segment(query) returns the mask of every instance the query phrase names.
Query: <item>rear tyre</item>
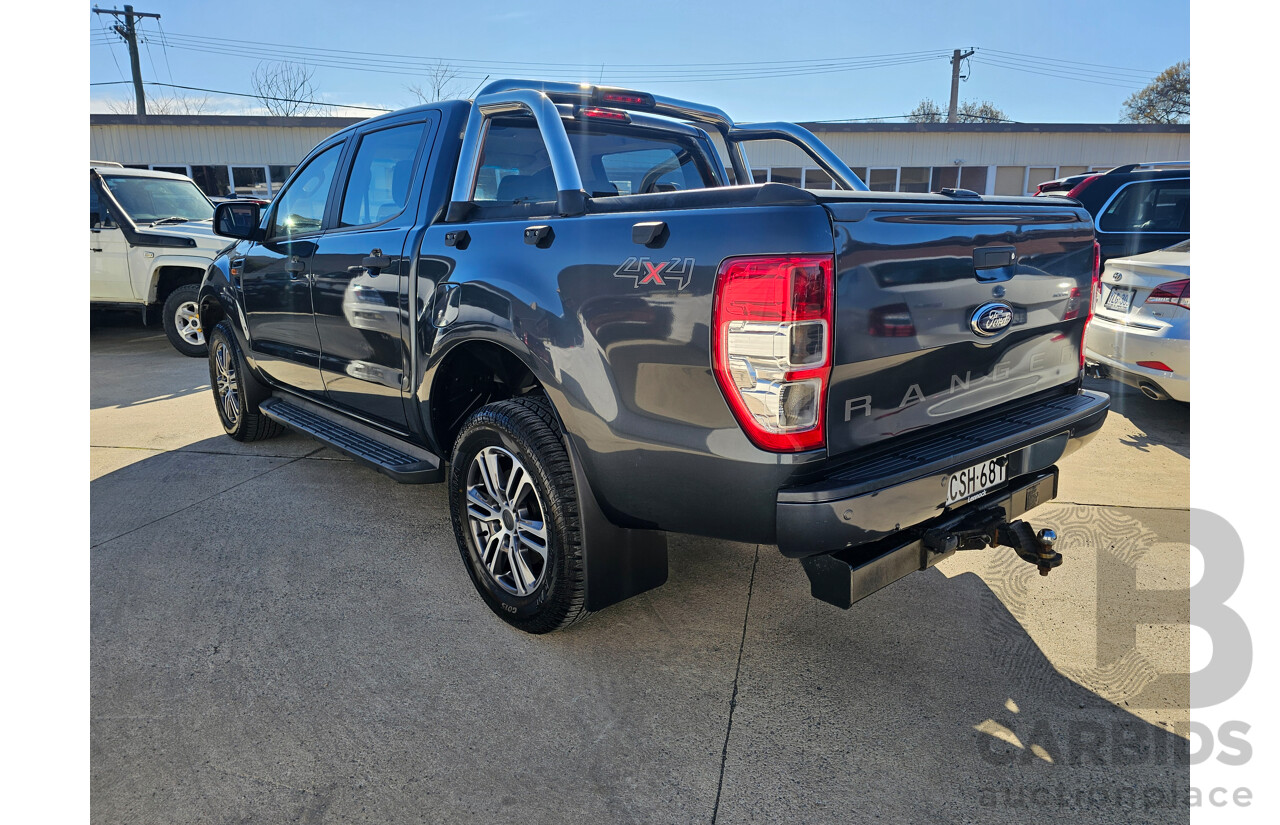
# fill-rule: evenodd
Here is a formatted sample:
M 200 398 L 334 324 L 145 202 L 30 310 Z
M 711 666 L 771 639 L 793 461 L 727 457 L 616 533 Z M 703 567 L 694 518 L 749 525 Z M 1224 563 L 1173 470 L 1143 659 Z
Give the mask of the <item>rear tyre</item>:
M 226 433 L 237 441 L 250 442 L 278 436 L 285 431 L 285 427 L 261 414 L 258 404 L 269 395 L 266 390 L 249 371 L 233 330 L 224 320 L 216 325 L 211 335 L 208 349 L 210 380 L 219 417 Z
M 586 590 L 578 506 L 570 460 L 563 444 L 561 430 L 547 401 L 541 398 L 520 398 L 493 403 L 479 409 L 465 423 L 454 445 L 449 482 L 450 509 L 455 534 L 466 569 L 484 602 L 504 621 L 528 633 L 545 633 L 564 628 L 586 616 L 585 599 Z
M 187 284 L 178 287 L 171 292 L 165 302 L 163 310 L 163 324 L 166 336 L 177 351 L 191 357 L 204 357 L 208 350 L 199 315 L 197 302 L 199 290 L 199 284 Z

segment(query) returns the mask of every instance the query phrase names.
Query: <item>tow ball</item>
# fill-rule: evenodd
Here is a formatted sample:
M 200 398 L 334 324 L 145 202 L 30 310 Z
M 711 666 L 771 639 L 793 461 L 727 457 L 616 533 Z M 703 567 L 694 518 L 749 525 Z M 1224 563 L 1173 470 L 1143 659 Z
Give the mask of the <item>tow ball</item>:
M 1024 561 L 1036 565 L 1041 576 L 1047 576 L 1052 569 L 1061 565 L 1064 557 L 1053 548 L 1058 537 L 1052 529 L 1042 529 L 1037 532 L 1025 521 L 1005 522 L 1000 512 L 978 512 L 957 526 L 926 530 L 922 537 L 923 544 L 934 553 L 949 553 L 956 550 L 975 550 L 1004 545 L 1009 547 Z

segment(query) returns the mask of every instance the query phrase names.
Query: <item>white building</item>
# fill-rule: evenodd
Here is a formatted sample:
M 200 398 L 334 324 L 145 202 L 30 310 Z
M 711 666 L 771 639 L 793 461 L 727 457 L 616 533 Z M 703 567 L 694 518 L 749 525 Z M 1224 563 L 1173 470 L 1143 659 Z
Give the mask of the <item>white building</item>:
M 807 127 L 826 143 L 875 191 L 928 191 L 957 186 L 988 194 L 1031 194 L 1043 180 L 1131 163 L 1190 160 L 1190 127 L 1186 125 L 1094 124 L 1010 124 L 806 123 Z M 359 118 L 151 115 L 142 120 L 133 115 L 91 115 L 90 158 L 190 175 L 209 195 L 270 196 L 304 155 L 325 136 L 356 122 Z M 773 180 L 814 188 L 831 187 L 831 180 L 794 146 L 774 141 L 749 143 L 747 149 L 756 181 Z

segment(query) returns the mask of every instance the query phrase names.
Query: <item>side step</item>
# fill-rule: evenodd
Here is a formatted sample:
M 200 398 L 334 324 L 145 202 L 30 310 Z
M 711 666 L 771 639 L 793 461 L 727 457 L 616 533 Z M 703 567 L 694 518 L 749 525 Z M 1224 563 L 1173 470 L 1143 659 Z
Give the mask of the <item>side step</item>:
M 294 430 L 304 433 L 381 472 L 400 483 L 414 484 L 443 482 L 444 474 L 440 458 L 427 450 L 363 424 L 346 419 L 323 407 L 291 396 L 275 395 L 260 404 L 262 414 Z

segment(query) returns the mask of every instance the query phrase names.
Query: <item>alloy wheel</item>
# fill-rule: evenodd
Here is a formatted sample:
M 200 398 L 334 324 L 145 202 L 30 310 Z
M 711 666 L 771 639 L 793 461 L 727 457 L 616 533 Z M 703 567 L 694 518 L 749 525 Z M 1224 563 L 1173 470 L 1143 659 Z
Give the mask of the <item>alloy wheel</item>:
M 175 313 L 175 327 L 180 337 L 189 344 L 200 346 L 204 345 L 205 341 L 201 325 L 197 306 L 194 301 L 188 301 L 179 305 Z
M 529 471 L 512 453 L 500 447 L 492 446 L 483 449 L 475 456 L 469 468 L 466 485 L 466 501 L 468 525 L 483 567 L 497 585 L 514 596 L 525 597 L 535 591 L 545 577 L 548 558 L 548 534 L 544 507 Z
M 222 340 L 217 340 L 214 347 L 214 360 L 216 375 L 216 389 L 219 405 L 230 427 L 234 428 L 238 423 L 241 415 L 241 400 L 234 356 L 226 342 Z

